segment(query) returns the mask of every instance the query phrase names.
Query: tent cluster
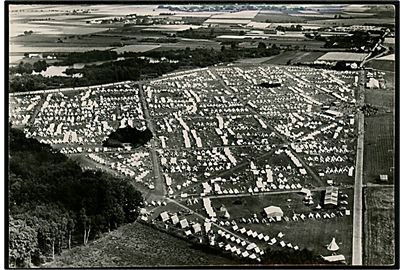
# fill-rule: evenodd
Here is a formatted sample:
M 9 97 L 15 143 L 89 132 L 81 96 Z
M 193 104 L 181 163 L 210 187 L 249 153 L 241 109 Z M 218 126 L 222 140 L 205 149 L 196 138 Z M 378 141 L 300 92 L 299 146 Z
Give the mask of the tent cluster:
M 302 187 L 297 178 L 297 170 L 290 165 L 284 166 L 257 165 L 251 160 L 250 167 L 244 171 L 239 171 L 228 177 L 218 177 L 212 178 L 207 182 L 202 183 L 202 195 L 204 196 L 210 194 L 229 194 L 252 193 L 268 192 L 274 190 L 286 190 L 301 189 Z
M 107 135 L 114 130 L 114 127 L 136 126 L 141 128 L 146 126 L 139 96 L 139 89 L 126 83 L 116 84 L 107 87 L 85 88 L 79 93 L 66 95 L 62 92 L 48 93 L 39 109 L 39 111 L 35 118 L 33 128 L 26 132 L 28 136 L 41 139 L 45 142 L 53 145 L 60 144 L 75 146 L 79 144 L 85 147 L 91 146 L 100 145 Z M 38 97 L 34 99 L 27 109 L 33 110 L 34 103 L 38 103 Z
M 13 126 L 26 126 L 29 120 L 32 116 L 35 108 L 38 104 L 41 99 L 41 95 L 26 95 L 22 96 L 10 96 L 9 101 L 9 120 Z
M 212 230 L 212 223 L 207 220 L 203 222 L 193 221 L 186 218 L 181 218 L 177 212 L 173 213 L 168 211 L 164 211 L 160 213 L 156 219 L 164 223 L 167 230 L 171 226 L 178 229 L 182 231 L 183 235 L 187 237 L 190 236 L 198 237 L 201 239 L 202 234 L 209 234 Z
M 269 216 L 261 218 L 254 215 L 248 218 L 246 217 L 239 219 L 239 223 L 246 224 L 265 224 L 277 222 L 289 222 L 304 221 L 313 219 L 330 219 L 338 217 L 342 217 L 346 215 L 350 215 L 350 211 L 346 212 L 338 211 L 331 211 L 315 212 L 321 209 L 321 206 L 318 205 L 314 210 L 314 212 L 304 213 L 298 214 L 300 213 L 295 213 L 291 216 L 284 215 L 274 216 Z M 226 223 L 223 224 L 226 225 Z
M 241 238 L 235 234 L 229 233 L 222 230 L 218 230 L 219 239 L 217 243 L 216 242 L 217 246 L 225 251 L 231 252 L 240 257 L 245 258 L 249 258 L 254 260 L 261 261 L 260 256 L 264 255 L 264 251 L 258 247 L 256 243 L 247 241 Z M 210 245 L 215 245 L 215 241 L 210 241 Z
M 236 225 L 235 224 L 232 228 L 233 231 L 237 232 L 252 238 L 262 241 L 271 246 L 275 245 L 278 241 L 280 246 L 285 247 L 291 248 L 295 250 L 299 250 L 299 246 L 295 245 L 291 243 L 286 244 L 282 239 L 286 235 L 281 232 L 280 232 L 274 237 L 272 237 L 266 234 L 260 233 L 256 231 L 251 229 L 247 229 L 244 227 L 240 228 Z M 258 251 L 260 254 L 260 249 L 256 249 L 255 247 L 255 251 Z
M 98 154 L 92 153 L 87 155 L 87 157 L 96 162 L 103 165 L 107 166 L 112 169 L 124 175 L 133 179 L 137 182 L 144 184 L 146 187 L 153 190 L 154 188 L 154 183 L 152 175 L 150 169 L 151 162 L 149 159 L 149 152 L 138 151 L 134 153 L 110 153 Z
M 174 75 L 158 80 L 153 80 L 148 86 L 144 86 L 149 109 L 152 116 L 167 116 L 167 121 L 170 122 L 174 120 L 176 112 L 180 112 L 184 115 L 196 115 L 198 110 L 200 117 L 205 115 L 197 109 L 202 103 L 201 91 L 210 87 L 208 82 L 211 77 L 206 70 L 200 70 L 176 76 Z M 171 132 L 172 128 L 169 124 L 160 126 L 165 132 Z

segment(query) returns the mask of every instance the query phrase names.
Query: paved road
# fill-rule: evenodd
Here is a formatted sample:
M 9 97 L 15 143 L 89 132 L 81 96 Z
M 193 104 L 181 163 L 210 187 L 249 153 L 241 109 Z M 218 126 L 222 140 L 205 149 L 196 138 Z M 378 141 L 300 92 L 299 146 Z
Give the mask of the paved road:
M 45 95 L 43 96 L 41 96 L 41 98 L 36 106 L 35 105 L 34 111 L 30 118 L 28 122 L 29 132 L 33 132 L 35 120 L 40 112 L 43 105 L 45 101 L 46 97 Z
M 164 196 L 166 195 L 166 189 L 165 182 L 163 179 L 161 172 L 160 163 L 156 152 L 157 144 L 156 142 L 157 140 L 153 122 L 149 113 L 144 92 L 142 86 L 143 86 L 142 82 L 139 82 L 139 87 L 140 99 L 142 103 L 142 106 L 146 122 L 147 122 L 148 127 L 151 131 L 155 137 L 150 141 L 151 147 L 150 149 L 153 166 L 153 171 L 155 175 L 155 190 L 154 194 L 155 193 L 159 195 Z
M 388 33 L 389 32 L 385 32 L 375 45 L 372 50 L 362 62 L 361 61 L 360 67 L 362 67 L 368 62 L 385 54 L 389 52 L 389 50 L 386 46 L 382 45 L 382 41 Z M 372 57 L 370 57 L 374 51 L 375 51 L 378 46 L 381 46 L 384 50 L 380 53 L 379 54 Z
M 358 119 L 358 136 L 357 147 L 356 170 L 355 174 L 354 197 L 353 222 L 352 256 L 352 265 L 362 265 L 362 258 L 363 254 L 362 249 L 363 223 L 363 198 L 362 194 L 363 182 L 363 164 L 364 130 L 364 116 L 363 112 L 359 110 L 357 115 Z M 360 108 L 364 105 L 364 70 L 360 77 L 358 103 Z

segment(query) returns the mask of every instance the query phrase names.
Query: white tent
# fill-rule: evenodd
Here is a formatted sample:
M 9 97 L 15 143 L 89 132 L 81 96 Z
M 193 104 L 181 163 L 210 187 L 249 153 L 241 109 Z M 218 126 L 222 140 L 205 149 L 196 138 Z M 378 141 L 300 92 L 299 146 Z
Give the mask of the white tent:
M 271 206 L 264 208 L 264 211 L 268 218 L 269 217 L 277 217 L 277 216 L 281 217 L 283 216 L 283 212 L 280 207 L 274 206 Z
M 333 252 L 339 250 L 339 247 L 336 242 L 335 238 L 333 238 L 331 242 L 327 247 L 328 250 Z

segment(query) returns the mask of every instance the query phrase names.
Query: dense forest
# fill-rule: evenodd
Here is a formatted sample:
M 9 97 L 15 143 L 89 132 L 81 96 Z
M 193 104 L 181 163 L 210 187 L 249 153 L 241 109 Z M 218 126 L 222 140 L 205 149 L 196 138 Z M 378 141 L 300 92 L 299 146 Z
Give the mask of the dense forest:
M 356 48 L 360 51 L 364 51 L 372 49 L 376 43 L 380 39 L 380 35 L 376 36 L 371 36 L 369 32 L 355 31 L 350 33 L 350 36 L 332 36 L 325 38 L 320 38 L 325 40 L 324 48 L 344 48 L 349 49 Z
M 279 54 L 280 50 L 277 46 L 267 46 L 261 42 L 257 48 L 238 48 L 236 44 L 231 44 L 231 46 L 222 46 L 221 50 L 201 48 L 192 49 L 188 48 L 176 50 L 164 51 L 150 51 L 141 53 L 129 52 L 125 52 L 118 55 L 121 57 L 131 57 L 121 61 L 107 62 L 100 65 L 87 65 L 83 68 L 79 69 L 69 69 L 65 72 L 69 75 L 80 73 L 84 75 L 80 78 L 76 77 L 65 77 L 57 76 L 48 78 L 41 75 L 34 75 L 29 72 L 21 73 L 21 76 L 10 76 L 9 92 L 19 92 L 49 89 L 63 87 L 74 87 L 91 85 L 128 80 L 136 80 L 159 76 L 163 74 L 168 73 L 180 68 L 204 67 L 224 62 L 225 63 L 234 61 L 242 58 L 263 57 Z M 85 59 L 93 61 L 104 60 L 110 56 L 113 60 L 117 55 L 107 53 L 104 51 L 93 51 L 90 53 L 76 53 L 64 55 L 63 61 L 66 63 L 72 63 L 79 60 L 79 58 L 81 63 Z M 150 63 L 148 59 L 140 59 L 141 56 L 157 59 L 167 58 L 157 63 Z M 168 60 L 176 60 L 179 62 L 171 62 Z
M 63 53 L 59 53 L 57 58 L 62 58 L 62 61 L 55 63 L 58 65 L 63 66 L 68 65 L 72 65 L 76 63 L 88 63 L 92 62 L 101 61 L 115 60 L 118 58 L 118 54 L 116 51 L 108 50 L 104 51 L 92 50 L 91 51 L 81 52 Z
M 52 259 L 64 249 L 69 249 L 75 245 L 87 244 L 89 240 L 97 237 L 102 233 L 116 228 L 122 224 L 135 221 L 138 215 L 138 209 L 143 203 L 142 195 L 127 180 L 113 177 L 101 172 L 82 170 L 79 165 L 62 154 L 52 149 L 49 145 L 43 144 L 32 138 L 26 138 L 21 130 L 10 128 L 9 147 L 9 234 L 9 266 L 14 267 L 24 267 L 41 264 Z

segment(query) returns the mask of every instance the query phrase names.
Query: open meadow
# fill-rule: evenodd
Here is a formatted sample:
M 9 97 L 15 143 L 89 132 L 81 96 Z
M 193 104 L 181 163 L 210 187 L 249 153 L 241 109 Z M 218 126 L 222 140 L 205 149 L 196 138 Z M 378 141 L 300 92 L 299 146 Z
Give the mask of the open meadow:
M 394 188 L 371 187 L 373 188 L 368 187 L 365 191 L 364 236 L 364 245 L 365 247 L 363 260 L 366 265 L 391 265 L 394 263 L 395 249 L 395 224 L 394 201 Z

